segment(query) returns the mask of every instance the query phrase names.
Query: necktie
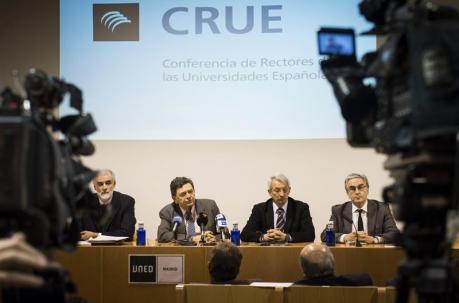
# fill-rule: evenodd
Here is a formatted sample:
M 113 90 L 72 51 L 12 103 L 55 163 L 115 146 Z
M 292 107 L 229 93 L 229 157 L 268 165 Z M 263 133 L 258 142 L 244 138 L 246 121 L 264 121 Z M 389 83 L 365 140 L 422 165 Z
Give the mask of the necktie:
M 191 210 L 185 214 L 185 218 L 187 222 L 187 227 L 186 232 L 187 230 L 187 236 L 189 236 L 190 237 L 195 235 L 196 234 L 194 222 L 194 219 L 192 215 Z
M 359 209 L 357 210 L 359 214 L 358 219 L 358 231 L 364 231 L 363 221 L 362 218 L 362 214 L 363 210 L 361 209 Z
M 108 208 L 111 207 L 107 204 L 101 204 L 99 208 L 99 220 L 100 232 L 104 232 L 107 231 L 108 224 L 109 222 L 109 218 L 110 214 L 108 212 Z
M 276 224 L 276 228 L 282 230 L 285 224 L 284 213 L 284 209 L 282 208 L 278 208 L 276 212 L 277 216 Z

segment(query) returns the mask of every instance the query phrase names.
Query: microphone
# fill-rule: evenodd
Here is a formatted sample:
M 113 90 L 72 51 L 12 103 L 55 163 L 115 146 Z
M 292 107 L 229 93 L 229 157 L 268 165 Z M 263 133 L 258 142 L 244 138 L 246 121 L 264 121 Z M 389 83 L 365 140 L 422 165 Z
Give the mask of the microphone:
M 198 217 L 197 219 L 197 223 L 200 227 L 201 231 L 201 242 L 204 242 L 204 226 L 207 225 L 208 221 L 208 217 L 206 213 L 202 212 L 200 212 Z
M 356 236 L 355 245 L 357 247 L 361 247 L 362 245 L 359 240 L 358 235 L 358 230 L 354 222 L 348 217 L 343 214 L 342 215 L 343 219 L 352 224 L 356 232 Z
M 227 222 L 226 217 L 222 214 L 218 214 L 215 218 L 217 229 L 220 233 L 221 234 L 221 238 L 222 240 L 226 240 L 226 231 L 228 230 L 227 227 Z
M 174 216 L 172 220 L 173 225 L 172 232 L 176 233 L 177 228 L 182 222 L 182 217 L 180 216 Z

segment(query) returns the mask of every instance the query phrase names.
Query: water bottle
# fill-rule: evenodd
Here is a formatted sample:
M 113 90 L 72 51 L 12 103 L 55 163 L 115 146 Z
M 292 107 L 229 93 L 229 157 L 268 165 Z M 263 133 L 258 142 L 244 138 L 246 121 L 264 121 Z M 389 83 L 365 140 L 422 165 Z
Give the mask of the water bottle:
M 144 223 L 141 221 L 139 221 L 138 226 L 137 233 L 136 231 L 137 236 L 136 243 L 137 246 L 145 246 L 146 244 L 146 232 L 144 228 Z
M 235 245 L 239 246 L 240 244 L 240 230 L 238 228 L 238 223 L 233 223 L 233 229 L 231 231 L 231 242 Z
M 336 243 L 335 238 L 334 222 L 333 221 L 329 221 L 327 225 L 325 236 L 325 241 L 327 246 L 335 246 Z

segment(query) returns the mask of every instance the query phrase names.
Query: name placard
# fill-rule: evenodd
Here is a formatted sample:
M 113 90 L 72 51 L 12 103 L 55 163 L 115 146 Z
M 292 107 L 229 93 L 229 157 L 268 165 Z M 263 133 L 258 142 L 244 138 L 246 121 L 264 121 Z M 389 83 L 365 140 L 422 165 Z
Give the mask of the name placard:
M 163 254 L 159 255 L 147 254 L 130 254 L 128 257 L 129 271 L 128 283 L 153 284 L 177 284 L 184 283 L 184 255 L 173 255 Z

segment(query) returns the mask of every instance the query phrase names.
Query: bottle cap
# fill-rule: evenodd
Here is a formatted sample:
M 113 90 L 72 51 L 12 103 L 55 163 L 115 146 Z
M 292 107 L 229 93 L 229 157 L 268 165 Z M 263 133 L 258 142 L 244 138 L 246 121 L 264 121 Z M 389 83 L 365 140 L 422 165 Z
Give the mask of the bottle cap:
M 145 227 L 144 226 L 144 222 L 143 221 L 139 221 L 138 223 L 138 227 L 141 228 Z
M 233 229 L 237 229 L 238 227 L 238 223 L 236 222 L 234 223 L 233 224 Z

